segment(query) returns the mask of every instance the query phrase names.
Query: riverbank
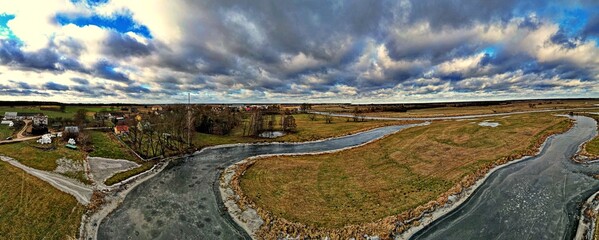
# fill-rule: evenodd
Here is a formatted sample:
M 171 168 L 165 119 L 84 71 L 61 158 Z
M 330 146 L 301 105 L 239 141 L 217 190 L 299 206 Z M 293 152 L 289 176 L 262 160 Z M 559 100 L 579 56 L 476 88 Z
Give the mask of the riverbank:
M 467 195 L 466 190 L 473 185 L 495 167 L 523 158 L 524 156 L 537 154 L 538 150 L 548 137 L 556 133 L 555 131 L 549 131 L 538 136 L 531 148 L 527 150 L 501 158 L 489 165 L 483 167 L 459 180 L 457 185 L 450 187 L 448 191 L 434 197 L 434 200 L 394 215 L 359 224 L 351 224 L 340 227 L 316 227 L 295 221 L 289 221 L 255 205 L 239 187 L 239 179 L 252 164 L 256 164 L 256 161 L 248 161 L 236 166 L 236 174 L 232 175 L 229 171 L 224 177 L 225 181 L 229 178 L 233 180 L 232 187 L 225 192 L 236 191 L 234 198 L 238 200 L 238 208 L 246 210 L 248 205 L 257 212 L 266 224 L 256 233 L 259 238 L 285 235 L 322 238 L 327 237 L 334 237 L 347 238 L 361 236 L 365 234 L 383 237 L 398 237 L 401 233 L 414 226 L 419 225 L 423 218 L 449 203 L 454 203 L 458 201 L 460 196 Z M 303 204 L 302 208 L 296 210 L 326 214 L 325 212 L 314 210 L 310 204 Z M 351 152 L 338 157 L 336 153 L 334 157 L 347 160 L 350 156 L 364 156 L 352 150 Z M 287 156 L 277 161 L 286 163 L 292 161 Z M 293 188 L 305 194 L 309 194 L 299 188 L 285 185 L 285 188 Z M 370 149 L 370 155 L 386 151 Z M 291 203 L 285 202 L 286 206 L 295 207 L 301 203 Z M 563 132 L 572 126 L 569 120 L 567 125 L 559 132 Z M 275 190 L 261 191 L 260 196 L 264 199 L 266 193 Z M 352 158 L 352 166 L 363 170 L 364 166 L 356 166 Z M 262 166 L 275 164 L 274 160 L 262 164 Z M 476 124 L 463 123 L 459 126 L 471 126 Z M 320 159 L 319 162 L 328 162 L 332 159 Z M 409 137 L 398 137 L 402 142 Z M 306 182 L 312 181 L 307 177 L 301 181 Z M 261 173 L 269 175 L 268 180 L 273 176 L 267 172 Z M 270 184 L 276 187 L 281 180 L 276 180 L 277 184 Z M 285 173 L 291 176 L 297 175 L 292 173 Z M 290 193 L 282 192 L 286 197 Z M 302 176 L 308 177 L 307 173 L 303 173 Z M 265 171 L 262 167 L 260 170 L 253 171 Z M 302 161 L 309 161 L 302 157 Z M 396 143 L 389 146 L 398 146 Z M 444 171 L 446 175 L 451 173 Z M 310 162 L 309 166 L 315 164 Z M 264 186 L 266 182 L 259 185 Z M 363 181 L 371 181 L 364 179 Z
M 576 233 L 575 239 L 584 239 L 591 240 L 599 238 L 599 230 L 597 225 L 599 222 L 599 192 L 596 192 L 587 199 L 583 204 L 580 211 L 579 222 Z M 572 158 L 573 161 L 580 164 L 591 164 L 599 162 L 599 155 L 590 154 L 586 150 L 586 146 L 592 141 L 598 138 L 597 134 L 594 138 L 584 143 L 579 146 L 576 154 Z M 593 118 L 599 125 L 599 119 L 598 115 L 584 114 L 583 115 Z M 599 176 L 593 176 L 596 178 Z
M 119 207 L 129 192 L 137 186 L 152 178 L 164 170 L 169 164 L 171 160 L 195 156 L 209 150 L 220 149 L 242 146 L 285 145 L 296 145 L 316 143 L 337 139 L 342 139 L 351 137 L 353 135 L 348 135 L 346 136 L 336 137 L 301 143 L 296 142 L 288 143 L 284 142 L 264 143 L 251 143 L 229 144 L 219 145 L 210 147 L 206 147 L 189 155 L 167 158 L 169 159 L 163 159 L 152 169 L 139 175 L 134 176 L 122 182 L 108 187 L 103 193 L 105 199 L 101 201 L 97 210 L 86 215 L 83 218 L 80 230 L 82 235 L 86 238 L 97 239 L 98 229 L 104 218 Z M 373 131 L 377 131 L 377 129 L 363 131 L 359 133 L 361 134 Z
M 594 138 L 586 142 L 579 147 L 577 153 L 573 156 L 572 160 L 578 163 L 593 163 L 599 161 L 599 135 L 596 135 Z M 592 113 L 582 113 L 580 115 L 592 118 L 599 123 L 599 115 Z
M 235 222 L 248 232 L 252 238 L 258 237 L 257 232 L 265 222 L 271 222 L 276 219 L 270 217 L 262 218 L 267 214 L 261 209 L 254 209 L 244 195 L 239 184 L 239 177 L 252 165 L 258 160 L 270 157 L 279 156 L 295 156 L 310 155 L 314 156 L 339 152 L 364 146 L 383 139 L 404 129 L 389 133 L 380 137 L 359 145 L 328 151 L 313 152 L 305 153 L 277 154 L 268 154 L 250 157 L 227 167 L 221 176 L 219 186 L 220 194 L 229 214 Z M 405 128 L 420 126 L 425 126 L 430 124 L 430 122 L 426 122 L 421 124 L 410 124 Z M 292 224 L 290 222 L 286 224 Z

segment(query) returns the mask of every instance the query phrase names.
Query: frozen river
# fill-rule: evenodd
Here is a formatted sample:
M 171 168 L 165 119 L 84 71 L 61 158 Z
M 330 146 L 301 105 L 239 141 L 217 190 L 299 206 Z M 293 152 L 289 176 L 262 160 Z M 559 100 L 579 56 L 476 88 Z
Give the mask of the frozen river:
M 570 159 L 576 152 L 579 145 L 588 140 L 596 134 L 596 122 L 589 117 L 576 117 L 577 123 L 571 130 L 566 133 L 550 138 L 540 155 L 525 161 L 513 164 L 494 172 L 476 191 L 468 201 L 454 211 L 430 225 L 412 237 L 412 239 L 572 239 L 576 230 L 580 204 L 595 192 L 599 190 L 599 180 L 594 179 L 592 175 L 599 174 L 599 164 L 583 165 L 573 163 Z
M 250 237 L 229 218 L 228 213 L 222 207 L 218 185 L 218 178 L 223 168 L 249 157 L 264 154 L 317 152 L 338 149 L 362 144 L 413 125 L 384 127 L 349 136 L 322 141 L 296 144 L 241 145 L 222 148 L 206 149 L 193 157 L 173 162 L 159 174 L 138 186 L 129 193 L 122 204 L 101 223 L 98 232 L 98 239 L 242 239 Z
M 569 132 L 550 138 L 542 151 L 537 157 L 510 165 L 495 172 L 487 179 L 465 204 L 414 235 L 412 239 L 570 239 L 576 228 L 579 204 L 599 189 L 599 181 L 590 176 L 599 173 L 599 165 L 578 165 L 571 162 L 570 158 L 576 151 L 578 146 L 596 134 L 596 122 L 588 117 L 576 117 L 577 123 Z M 262 154 L 315 152 L 332 150 L 358 145 L 400 130 L 408 126 L 390 126 L 345 137 L 318 142 L 291 144 L 241 145 L 221 148 L 207 149 L 192 157 L 173 162 L 161 173 L 138 186 L 129 193 L 122 204 L 99 225 L 98 239 L 241 239 L 248 238 L 247 234 L 231 220 L 223 208 L 218 190 L 218 177 L 224 168 L 245 158 Z

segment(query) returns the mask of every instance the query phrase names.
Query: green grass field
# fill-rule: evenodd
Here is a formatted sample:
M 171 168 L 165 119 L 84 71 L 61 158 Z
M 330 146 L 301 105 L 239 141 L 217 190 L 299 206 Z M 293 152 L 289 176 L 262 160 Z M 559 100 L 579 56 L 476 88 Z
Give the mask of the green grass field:
M 14 130 L 13 128 L 9 128 L 8 125 L 0 125 L 0 140 L 3 140 L 7 138 L 8 137 L 12 136 L 14 132 Z
M 89 155 L 93 157 L 102 157 L 116 159 L 123 159 L 133 161 L 139 160 L 134 155 L 113 136 L 109 133 L 96 131 L 89 131 L 91 136 L 94 149 Z
M 137 162 L 141 164 L 141 166 L 127 171 L 117 173 L 109 178 L 105 181 L 105 184 L 109 186 L 127 179 L 138 174 L 146 171 L 152 168 L 156 163 L 155 161 L 142 162 L 138 161 Z
M 23 171 L 10 165 L 10 164 L 0 161 L 0 175 L 3 179 L 0 183 L 0 239 L 75 239 L 78 232 L 79 225 L 84 209 L 73 197 L 56 189 L 47 183 L 27 174 Z
M 72 118 L 79 109 L 85 109 L 89 113 L 93 113 L 101 111 L 109 111 L 112 109 L 105 107 L 94 107 L 72 106 L 65 106 L 65 112 L 49 110 L 40 110 L 40 106 L 20 106 L 16 107 L 0 106 L 0 115 L 4 115 L 5 112 L 17 112 L 38 113 L 42 113 L 46 115 L 50 118 L 55 118 L 59 117 L 66 118 Z
M 241 176 L 240 185 L 244 192 L 258 207 L 285 219 L 317 227 L 336 228 L 352 224 L 367 223 L 410 210 L 436 199 L 463 179 L 507 156 L 515 156 L 536 151 L 534 147 L 542 137 L 549 133 L 566 130 L 570 122 L 565 118 L 554 117 L 550 114 L 526 114 L 488 120 L 502 124 L 495 128 L 478 126 L 481 119 L 468 121 L 445 121 L 435 122 L 428 126 L 410 128 L 365 146 L 345 151 L 330 154 L 311 156 L 283 156 L 260 159 Z
M 0 145 L 0 154 L 13 158 L 25 165 L 34 168 L 47 171 L 53 171 L 57 166 L 56 160 L 57 160 L 63 157 L 76 161 L 83 161 L 85 157 L 85 153 L 80 151 L 67 149 L 62 144 L 55 142 L 52 144 L 56 144 L 56 149 L 52 150 L 43 150 L 33 147 L 36 143 L 35 140 L 30 141 Z

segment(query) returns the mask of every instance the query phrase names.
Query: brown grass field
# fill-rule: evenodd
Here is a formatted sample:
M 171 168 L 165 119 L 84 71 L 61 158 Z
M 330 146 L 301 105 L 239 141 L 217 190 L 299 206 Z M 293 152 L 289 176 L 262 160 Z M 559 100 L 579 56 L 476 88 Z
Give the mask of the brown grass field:
M 451 116 L 457 116 L 483 114 L 502 113 L 525 111 L 545 110 L 554 109 L 579 108 L 588 107 L 598 107 L 593 104 L 599 104 L 598 100 L 590 101 L 570 100 L 558 101 L 540 101 L 530 102 L 536 104 L 532 109 L 529 105 L 529 102 L 491 106 L 478 106 L 456 107 L 445 107 L 424 109 L 410 110 L 406 112 L 377 112 L 365 113 L 366 116 L 389 117 L 428 117 Z M 311 108 L 316 111 L 339 112 L 351 113 L 355 108 L 355 106 L 327 105 L 316 105 Z M 359 109 L 365 109 L 364 105 L 359 107 Z
M 272 157 L 258 160 L 246 170 L 239 183 L 246 196 L 260 209 L 279 218 L 321 229 L 334 229 L 349 225 L 366 223 L 375 221 L 404 212 L 435 200 L 462 181 L 501 160 L 505 161 L 510 156 L 515 157 L 536 152 L 536 147 L 551 133 L 565 131 L 571 124 L 567 118 L 557 117 L 544 113 L 518 115 L 488 119 L 502 124 L 496 128 L 482 127 L 477 124 L 480 120 L 450 121 L 433 122 L 430 126 L 417 127 L 405 130 L 365 146 L 336 153 L 312 156 L 292 156 Z
M 84 210 L 83 206 L 78 204 L 75 198 L 58 190 L 46 183 L 5 162 L 0 161 L 0 175 L 3 179 L 0 183 L 0 239 L 75 239 L 78 229 L 80 220 Z
M 584 152 L 591 156 L 599 156 L 599 136 L 596 136 L 596 137 L 584 145 Z M 599 122 L 599 115 L 586 115 L 593 118 L 597 121 Z

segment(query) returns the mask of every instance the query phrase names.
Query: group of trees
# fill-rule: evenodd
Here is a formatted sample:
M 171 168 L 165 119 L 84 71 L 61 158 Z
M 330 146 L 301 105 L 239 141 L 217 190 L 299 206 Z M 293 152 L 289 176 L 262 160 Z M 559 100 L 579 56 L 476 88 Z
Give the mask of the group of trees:
M 195 132 L 192 125 L 193 121 L 193 116 L 185 106 L 179 106 L 166 111 L 161 115 L 148 115 L 139 121 L 135 118 L 126 120 L 129 128 L 129 133 L 124 138 L 135 151 L 147 158 L 170 155 L 186 151 L 190 146 Z
M 296 131 L 297 125 L 293 116 L 290 112 L 267 111 L 256 109 L 250 113 L 248 121 L 245 121 L 243 127 L 243 136 L 257 136 L 261 133 L 267 131 L 271 131 L 275 130 L 277 123 L 276 119 L 277 115 L 281 115 L 279 123 L 281 130 L 288 132 L 292 132 Z
M 194 109 L 193 115 L 195 116 L 194 127 L 197 132 L 213 134 L 218 135 L 224 135 L 228 134 L 236 127 L 241 123 L 241 114 L 238 112 L 226 107 L 214 109 L 208 106 L 201 106 Z

